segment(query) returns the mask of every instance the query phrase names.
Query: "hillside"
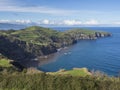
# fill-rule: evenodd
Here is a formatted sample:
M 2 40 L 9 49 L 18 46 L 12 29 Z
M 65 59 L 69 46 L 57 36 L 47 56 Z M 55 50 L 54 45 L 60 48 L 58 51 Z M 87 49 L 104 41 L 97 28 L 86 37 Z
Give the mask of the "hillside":
M 31 26 L 33 27 L 28 27 L 24 29 L 20 30 L 7 30 L 5 31 L 1 30 L 0 33 L 0 53 L 2 53 L 2 54 L 10 59 L 18 61 L 31 60 L 29 59 L 34 58 L 38 56 L 42 56 L 51 54 L 57 52 L 57 49 L 71 45 L 77 43 L 77 41 L 81 40 L 82 39 L 89 39 L 91 40 L 96 39 L 102 37 L 106 37 L 111 35 L 110 33 L 98 31 L 86 30 L 82 29 L 70 30 L 64 32 L 60 32 L 55 30 L 53 30 L 49 28 L 45 28 L 36 26 Z
M 60 32 L 46 28 L 34 26 L 33 27 L 29 27 L 18 31 L 14 30 L 4 31 L 0 31 L 0 90 L 120 90 L 120 78 L 114 77 L 109 77 L 100 73 L 94 73 L 96 74 L 91 73 L 85 68 L 75 68 L 72 70 L 61 70 L 57 72 L 44 72 L 32 69 L 25 69 L 20 63 L 20 62 L 24 62 L 27 58 L 28 60 L 31 58 L 36 57 L 40 55 L 46 55 L 57 52 L 57 49 L 77 43 L 80 40 L 87 39 L 92 40 L 97 39 L 103 37 L 111 36 L 111 34 L 106 32 L 97 31 L 93 31 L 81 29 L 71 30 L 63 32 Z
M 0 74 L 9 73 L 13 73 L 19 71 L 21 71 L 19 64 L 18 65 L 17 67 L 15 63 L 13 60 L 11 60 L 4 56 L 0 53 Z
M 120 90 L 120 78 L 113 77 L 101 76 L 84 76 L 86 77 L 79 76 L 63 75 L 53 75 L 47 74 L 43 72 L 26 74 L 25 72 L 21 72 L 23 73 L 6 74 L 0 74 L 0 89 L 3 90 Z

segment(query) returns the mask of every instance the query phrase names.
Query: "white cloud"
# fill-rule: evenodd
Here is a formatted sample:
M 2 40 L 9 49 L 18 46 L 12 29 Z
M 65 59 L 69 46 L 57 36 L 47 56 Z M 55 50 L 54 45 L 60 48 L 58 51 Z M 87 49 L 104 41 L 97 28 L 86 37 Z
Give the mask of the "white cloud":
M 96 25 L 101 24 L 97 22 L 99 21 L 95 20 L 91 20 L 84 22 L 83 22 L 79 20 L 51 20 L 47 19 L 41 20 L 34 22 L 30 20 L 26 20 L 22 19 L 24 20 L 0 20 L 0 23 L 10 23 L 23 24 L 30 24 L 34 23 L 35 25 L 35 23 L 39 25 L 43 25 L 41 24 L 48 25 L 65 25 L 70 26 L 79 25 L 77 26 L 82 25 Z M 120 23 L 116 23 L 119 24 L 120 24 Z
M 0 20 L 0 23 L 10 23 L 12 21 L 8 20 Z
M 65 20 L 61 23 L 64 25 L 96 25 L 101 24 L 96 20 L 93 19 L 88 21 L 83 22 L 79 20 Z
M 52 25 L 78 25 L 82 24 L 82 22 L 78 20 L 57 20 L 59 21 L 55 20 L 51 20 L 45 19 L 43 20 L 39 20 L 41 21 L 37 22 L 37 24 L 41 24 Z
M 50 24 L 50 21 L 46 19 L 42 21 L 42 24 Z
M 91 25 L 95 25 L 99 24 L 98 21 L 93 19 L 93 20 L 86 21 L 84 24 Z
M 81 21 L 73 20 L 64 20 L 62 24 L 67 25 L 79 25 L 83 23 Z
M 116 21 L 118 22 L 113 22 L 113 24 L 120 25 L 120 21 Z
M 11 23 L 15 24 L 13 23 L 18 24 L 29 24 L 33 22 L 30 20 L 0 20 L 0 23 Z
M 56 24 L 54 20 L 53 20 L 43 19 L 45 20 L 41 20 L 35 23 L 40 24 L 52 25 L 55 25 Z
M 30 20 L 16 20 L 12 22 L 14 22 L 20 24 L 29 24 L 33 22 Z

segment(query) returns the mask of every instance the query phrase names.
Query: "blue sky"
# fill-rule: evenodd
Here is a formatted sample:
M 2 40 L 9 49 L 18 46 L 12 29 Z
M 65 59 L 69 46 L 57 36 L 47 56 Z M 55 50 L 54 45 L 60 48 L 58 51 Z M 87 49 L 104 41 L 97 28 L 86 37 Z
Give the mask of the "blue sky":
M 78 25 L 85 24 L 89 25 L 98 24 L 114 24 L 119 25 L 120 23 L 120 0 L 0 0 L 0 22 L 6 22 L 25 23 L 29 23 L 34 22 L 40 24 L 51 24 L 64 25 Z

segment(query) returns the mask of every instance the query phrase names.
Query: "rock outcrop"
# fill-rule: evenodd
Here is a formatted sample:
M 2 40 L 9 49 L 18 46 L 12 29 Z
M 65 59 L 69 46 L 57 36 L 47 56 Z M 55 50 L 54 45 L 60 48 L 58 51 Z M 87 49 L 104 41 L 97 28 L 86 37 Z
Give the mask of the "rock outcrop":
M 19 61 L 26 59 L 34 58 L 38 56 L 46 55 L 57 52 L 57 50 L 55 46 L 51 44 L 46 46 L 42 45 L 32 44 L 34 43 L 28 43 L 24 41 L 20 41 L 20 40 L 9 37 L 4 36 L 0 36 L 0 53 L 1 53 L 11 59 Z
M 109 33 L 100 32 L 92 31 L 87 31 L 87 34 L 85 30 L 75 30 L 64 32 L 58 32 L 53 30 L 47 29 L 49 28 L 33 27 L 29 27 L 29 28 L 22 30 L 20 30 L 12 32 L 4 31 L 4 35 L 3 32 L 0 32 L 0 53 L 1 53 L 9 58 L 13 60 L 20 61 L 28 60 L 32 58 L 34 58 L 38 56 L 42 56 L 51 54 L 57 52 L 58 49 L 63 47 L 71 45 L 77 43 L 78 40 L 85 39 L 95 39 L 103 37 L 111 36 L 111 34 Z

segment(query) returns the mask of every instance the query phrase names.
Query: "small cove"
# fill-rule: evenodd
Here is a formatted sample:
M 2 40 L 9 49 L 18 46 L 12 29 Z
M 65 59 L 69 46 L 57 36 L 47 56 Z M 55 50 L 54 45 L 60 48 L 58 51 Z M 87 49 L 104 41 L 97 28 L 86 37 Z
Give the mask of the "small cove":
M 38 69 L 42 70 L 46 72 L 51 71 L 51 72 L 56 71 L 58 71 L 60 69 L 64 69 L 68 70 L 73 68 L 75 67 L 79 68 L 84 67 L 86 67 L 91 70 L 98 70 L 107 73 L 109 75 L 113 75 L 115 76 L 119 74 L 120 70 L 120 51 L 120 39 L 119 41 L 120 35 L 120 28 L 118 27 L 87 27 L 88 29 L 95 30 L 100 30 L 109 32 L 113 34 L 113 36 L 111 37 L 103 38 L 96 40 L 81 40 L 76 44 L 71 46 L 64 50 L 60 52 L 59 52 L 51 58 L 44 63 L 39 65 L 38 64 Z M 71 28 L 56 28 L 54 29 L 61 30 L 67 30 Z

